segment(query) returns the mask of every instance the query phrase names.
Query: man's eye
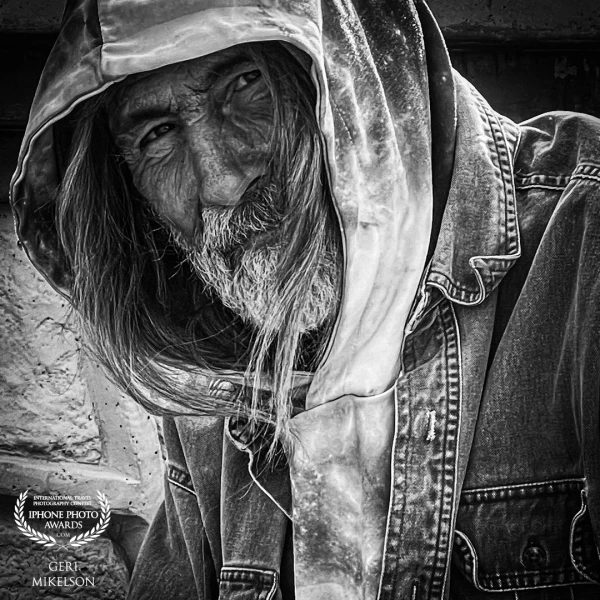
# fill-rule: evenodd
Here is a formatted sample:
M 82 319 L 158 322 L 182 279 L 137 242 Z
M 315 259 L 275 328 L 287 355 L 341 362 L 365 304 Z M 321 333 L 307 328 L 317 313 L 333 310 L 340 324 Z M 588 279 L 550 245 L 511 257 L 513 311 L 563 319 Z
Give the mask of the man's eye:
M 261 71 L 257 69 L 244 73 L 237 78 L 234 85 L 233 90 L 235 92 L 242 90 L 262 76 Z
M 175 125 L 171 123 L 163 123 L 153 128 L 144 136 L 140 142 L 140 147 L 144 148 L 143 147 L 157 139 L 165 135 L 174 129 Z

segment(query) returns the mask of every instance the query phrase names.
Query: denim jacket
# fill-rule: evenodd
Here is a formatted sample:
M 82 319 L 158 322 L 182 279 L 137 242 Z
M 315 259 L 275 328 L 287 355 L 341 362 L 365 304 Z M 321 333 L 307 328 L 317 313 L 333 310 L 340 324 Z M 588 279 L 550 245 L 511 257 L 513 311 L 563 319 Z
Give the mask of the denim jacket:
M 522 600 L 600 598 L 600 565 L 597 533 L 600 529 L 600 428 L 598 407 L 600 332 L 600 122 L 588 116 L 553 112 L 518 125 L 495 113 L 467 83 L 457 77 L 458 125 L 454 173 L 437 241 L 407 324 L 400 377 L 396 380 L 396 416 L 391 495 L 379 600 L 421 600 L 486 598 Z M 253 440 L 245 440 L 233 419 L 202 417 L 164 418 L 166 457 L 165 499 L 138 557 L 129 593 L 129 599 L 290 599 L 294 597 L 292 530 L 288 471 L 283 461 L 269 468 Z

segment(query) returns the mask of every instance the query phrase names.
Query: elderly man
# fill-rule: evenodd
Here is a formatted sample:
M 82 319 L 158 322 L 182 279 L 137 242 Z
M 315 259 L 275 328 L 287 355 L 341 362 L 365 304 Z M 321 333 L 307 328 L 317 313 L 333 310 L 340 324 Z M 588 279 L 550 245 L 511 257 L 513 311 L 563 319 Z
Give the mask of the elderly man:
M 40 83 L 11 192 L 18 234 L 31 260 L 71 302 L 90 347 L 117 383 L 163 420 L 167 458 L 165 499 L 139 555 L 129 592 L 130 598 L 153 599 L 514 599 L 599 598 L 600 466 L 599 406 L 600 122 L 568 113 L 546 115 L 520 126 L 498 115 L 451 67 L 438 28 L 421 0 L 285 0 L 273 1 L 76 0 L 68 3 L 61 34 Z

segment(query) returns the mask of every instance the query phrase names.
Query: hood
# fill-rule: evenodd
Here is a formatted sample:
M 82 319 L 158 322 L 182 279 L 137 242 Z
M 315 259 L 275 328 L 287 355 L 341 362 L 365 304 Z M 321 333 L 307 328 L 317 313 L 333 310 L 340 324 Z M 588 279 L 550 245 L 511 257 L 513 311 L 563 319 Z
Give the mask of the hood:
M 169 0 L 68 0 L 59 36 L 39 83 L 10 191 L 18 237 L 31 261 L 55 289 L 68 297 L 70 280 L 62 260 L 56 232 L 41 208 L 51 203 L 59 182 L 59 158 L 55 145 L 53 125 L 70 113 L 76 105 L 128 76 L 204 55 L 241 43 L 272 40 L 285 42 L 304 52 L 312 61 L 311 76 L 318 93 L 316 112 L 324 141 L 331 188 L 342 230 L 345 267 L 342 299 L 336 326 L 326 355 L 314 377 L 308 393 L 307 408 L 349 395 L 361 397 L 376 395 L 388 389 L 397 376 L 405 326 L 423 272 L 450 181 L 455 127 L 453 82 L 448 59 L 439 31 L 426 6 L 418 0 Z

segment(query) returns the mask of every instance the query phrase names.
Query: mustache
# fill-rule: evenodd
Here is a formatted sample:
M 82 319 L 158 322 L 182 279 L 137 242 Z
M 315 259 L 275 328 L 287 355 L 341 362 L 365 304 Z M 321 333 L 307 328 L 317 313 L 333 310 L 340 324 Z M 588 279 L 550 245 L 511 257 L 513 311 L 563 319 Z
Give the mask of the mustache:
M 210 205 L 201 207 L 198 223 L 191 238 L 186 236 L 171 223 L 163 221 L 163 225 L 166 229 L 173 244 L 182 250 L 191 259 L 201 251 L 209 254 L 218 253 L 233 267 L 245 252 L 273 244 L 283 219 L 283 214 L 280 187 L 266 177 L 262 177 L 251 184 L 242 195 L 238 204 L 231 206 Z
M 242 196 L 239 203 L 234 206 L 207 206 L 202 208 L 198 225 L 195 232 L 193 246 L 197 248 L 209 244 L 216 250 L 223 252 L 240 250 L 244 251 L 269 242 L 270 237 L 276 232 L 283 218 L 283 213 L 277 186 L 272 182 L 260 179 L 249 186 Z

